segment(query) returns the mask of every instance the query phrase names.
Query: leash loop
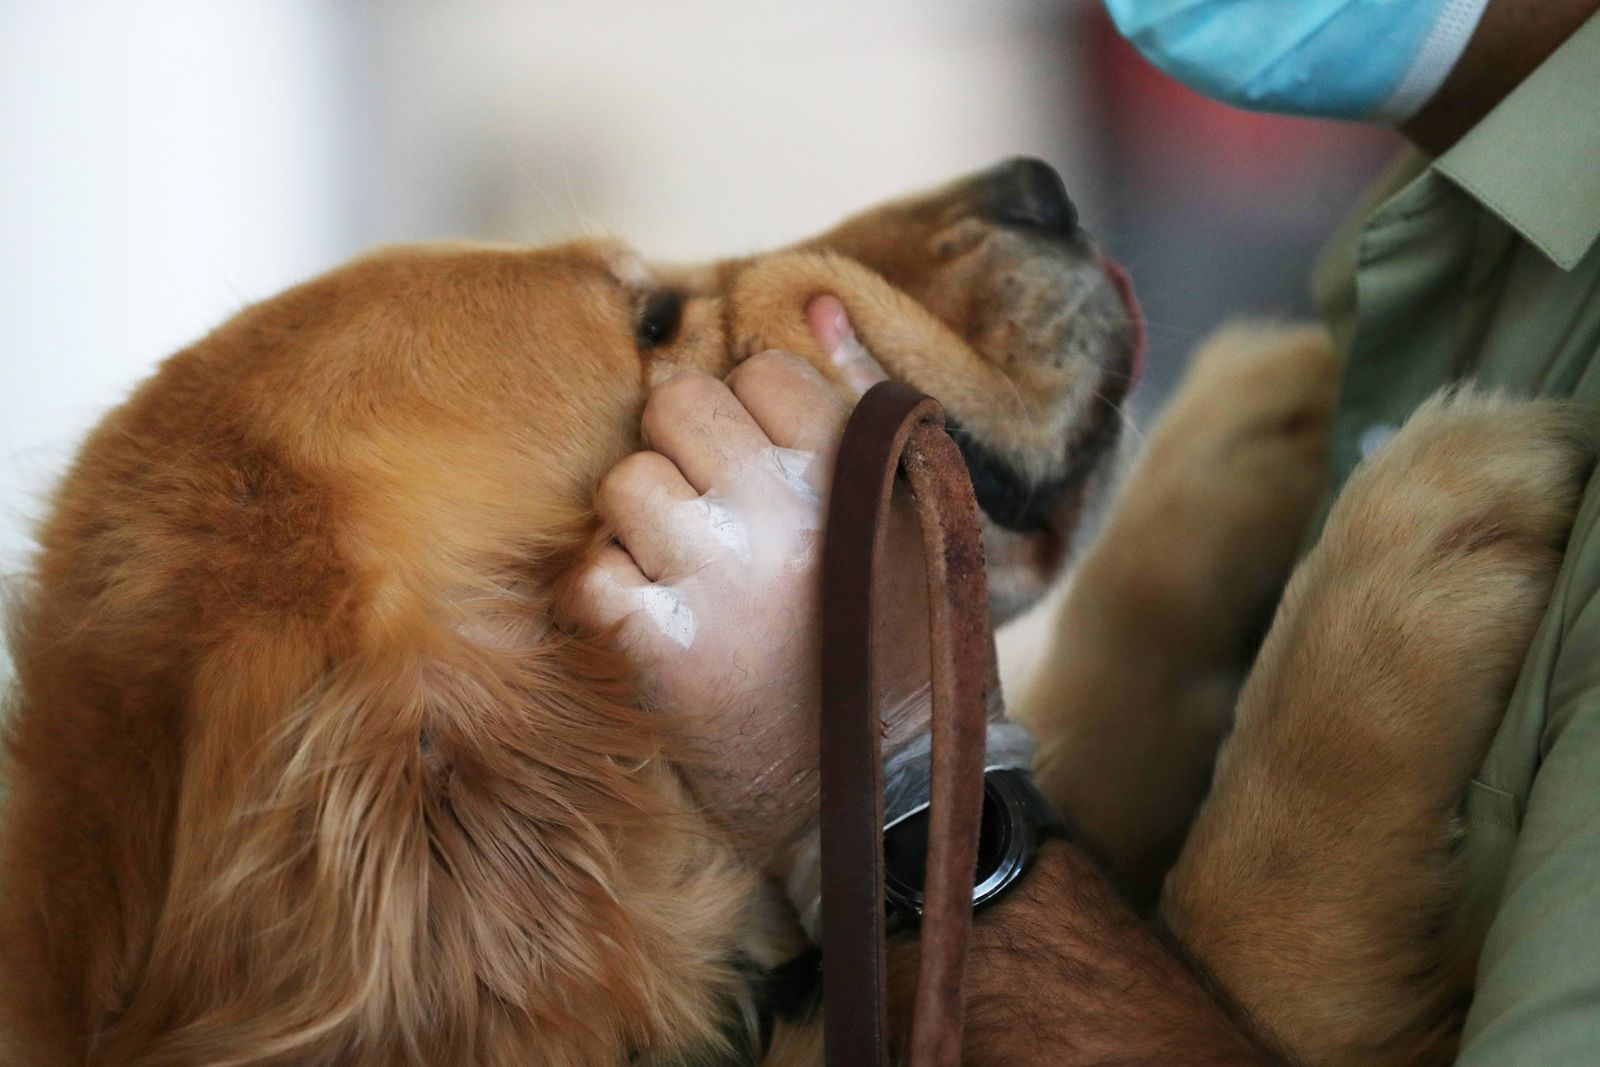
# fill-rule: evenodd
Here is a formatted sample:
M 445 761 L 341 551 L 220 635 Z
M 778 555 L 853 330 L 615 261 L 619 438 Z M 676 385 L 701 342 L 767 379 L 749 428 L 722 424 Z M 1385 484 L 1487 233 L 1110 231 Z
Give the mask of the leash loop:
M 824 546 L 822 728 L 820 758 L 824 1036 L 828 1067 L 881 1067 L 889 1062 L 883 862 L 881 712 L 872 654 L 874 627 L 881 611 L 878 576 L 883 569 L 890 502 L 897 473 L 903 470 L 915 499 L 927 564 L 932 706 L 931 802 L 925 903 L 921 922 L 920 954 L 907 1061 L 914 1067 L 955 1067 L 960 1061 L 963 1004 L 962 981 L 982 810 L 985 731 L 989 707 L 999 701 L 998 673 L 988 613 L 982 535 L 972 488 L 959 449 L 943 429 L 944 415 L 936 401 L 904 385 L 885 381 L 865 393 L 846 426 L 835 469 Z

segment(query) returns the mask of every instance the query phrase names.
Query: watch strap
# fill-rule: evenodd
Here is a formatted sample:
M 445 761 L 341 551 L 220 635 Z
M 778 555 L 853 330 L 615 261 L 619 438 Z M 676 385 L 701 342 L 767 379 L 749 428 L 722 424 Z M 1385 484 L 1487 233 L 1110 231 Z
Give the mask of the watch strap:
M 883 829 L 888 829 L 906 816 L 927 806 L 931 795 L 931 733 L 923 732 L 887 758 L 883 771 Z M 982 771 L 1006 769 L 1032 770 L 1035 748 L 1031 735 L 1020 724 L 1006 720 L 990 721 L 986 727 Z

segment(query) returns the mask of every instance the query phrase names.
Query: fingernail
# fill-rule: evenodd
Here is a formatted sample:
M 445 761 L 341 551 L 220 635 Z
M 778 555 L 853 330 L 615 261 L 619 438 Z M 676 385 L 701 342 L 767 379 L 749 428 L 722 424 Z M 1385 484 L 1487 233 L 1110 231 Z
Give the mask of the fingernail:
M 835 365 L 842 368 L 859 369 L 864 362 L 869 365 L 875 365 L 875 361 L 853 333 L 847 333 L 840 342 L 830 353 L 830 358 Z
M 822 349 L 832 356 L 852 333 L 849 320 L 841 301 L 830 293 L 814 298 L 805 308 L 805 316 L 810 330 Z
M 823 295 L 814 299 L 807 305 L 806 316 L 813 335 L 838 370 L 845 385 L 858 397 L 873 385 L 887 376 L 882 368 L 857 338 L 842 303 L 833 295 Z
M 881 366 L 852 333 L 847 335 L 839 346 L 829 357 L 839 369 L 846 385 L 858 398 L 874 385 L 885 379 L 887 375 Z
M 836 332 L 841 344 L 854 339 L 853 331 L 847 314 L 841 302 L 831 298 L 827 310 L 831 315 L 832 325 Z

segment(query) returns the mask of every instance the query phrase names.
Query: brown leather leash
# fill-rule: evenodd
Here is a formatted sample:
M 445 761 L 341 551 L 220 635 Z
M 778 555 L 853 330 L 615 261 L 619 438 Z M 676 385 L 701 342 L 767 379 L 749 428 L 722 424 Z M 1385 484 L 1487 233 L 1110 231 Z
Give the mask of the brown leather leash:
M 932 678 L 932 770 L 926 895 L 921 922 L 919 967 L 907 1059 L 915 1067 L 952 1067 L 959 1063 L 963 1015 L 962 980 L 982 811 L 986 712 L 1000 694 L 992 633 L 989 627 L 982 538 L 973 491 L 958 447 L 943 430 L 943 411 L 934 400 L 902 384 L 884 381 L 867 392 L 855 409 L 841 442 L 824 542 L 823 671 L 821 746 L 821 902 L 825 1048 L 828 1067 L 864 1067 L 888 1063 L 881 716 L 871 653 L 875 619 L 894 605 L 880 605 L 877 575 L 882 572 L 890 501 L 897 474 L 903 469 L 915 498 L 928 568 Z

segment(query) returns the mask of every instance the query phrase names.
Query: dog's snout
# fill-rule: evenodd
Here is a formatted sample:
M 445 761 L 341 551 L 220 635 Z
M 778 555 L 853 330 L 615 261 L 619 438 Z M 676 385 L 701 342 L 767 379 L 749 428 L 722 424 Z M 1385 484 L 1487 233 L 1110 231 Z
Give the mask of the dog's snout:
M 973 179 L 969 192 L 971 206 L 979 215 L 996 224 L 1035 231 L 1062 239 L 1071 238 L 1078 230 L 1078 214 L 1056 169 L 1041 160 L 1030 158 L 1017 158 L 1003 163 Z

